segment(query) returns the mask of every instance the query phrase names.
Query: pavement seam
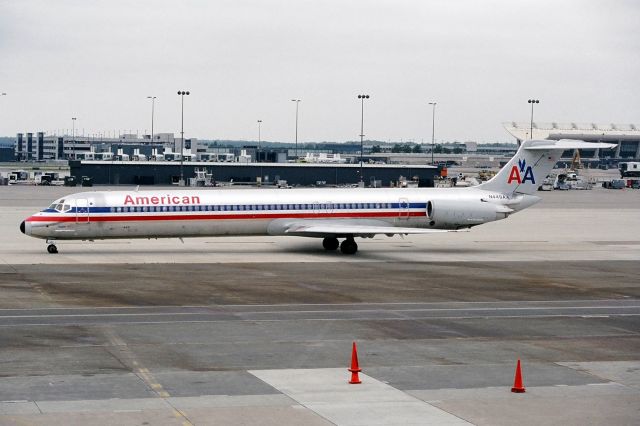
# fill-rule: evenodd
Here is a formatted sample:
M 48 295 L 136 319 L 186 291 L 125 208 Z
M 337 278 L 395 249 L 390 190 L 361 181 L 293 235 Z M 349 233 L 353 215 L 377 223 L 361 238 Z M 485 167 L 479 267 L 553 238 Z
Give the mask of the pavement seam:
M 99 327 L 111 345 L 119 348 L 121 352 L 124 352 L 132 364 L 128 366 L 124 359 L 109 351 L 118 361 L 122 365 L 128 369 L 142 381 L 145 385 L 149 389 L 169 407 L 171 408 L 172 413 L 177 419 L 182 420 L 183 426 L 189 425 L 194 426 L 184 411 L 177 408 L 168 400 L 171 396 L 157 380 L 149 370 L 138 362 L 134 354 L 130 349 L 125 341 L 117 335 L 112 326 L 107 325 Z
M 553 362 L 553 364 L 563 367 L 571 369 L 578 372 L 584 373 L 590 376 L 600 380 L 606 381 L 608 383 L 593 383 L 596 384 L 602 384 L 613 383 L 626 388 L 634 391 L 639 390 L 634 385 L 630 385 L 623 383 L 621 383 L 608 377 L 602 376 L 592 371 L 582 367 L 574 367 L 570 365 L 570 363 L 557 362 Z
M 312 412 L 319 417 L 325 420 L 329 423 L 333 425 L 338 426 L 338 425 L 321 414 L 317 412 L 305 404 L 296 399 L 291 395 L 285 393 L 281 391 L 265 381 L 261 378 L 253 374 L 248 370 L 244 370 L 260 381 L 284 395 L 293 401 L 298 405 Z

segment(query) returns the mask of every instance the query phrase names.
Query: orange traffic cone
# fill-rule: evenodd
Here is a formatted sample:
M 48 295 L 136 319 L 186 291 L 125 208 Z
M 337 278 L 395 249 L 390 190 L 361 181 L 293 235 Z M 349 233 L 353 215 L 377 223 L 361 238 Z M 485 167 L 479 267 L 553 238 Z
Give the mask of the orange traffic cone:
M 518 359 L 515 374 L 514 385 L 511 390 L 511 391 L 515 393 L 524 393 L 525 391 L 525 387 L 523 386 L 523 382 L 521 368 L 521 364 L 520 359 Z
M 358 373 L 362 371 L 359 367 L 357 353 L 357 348 L 354 340 L 352 347 L 351 367 L 347 370 L 351 372 L 351 378 L 349 382 L 351 384 L 361 384 Z

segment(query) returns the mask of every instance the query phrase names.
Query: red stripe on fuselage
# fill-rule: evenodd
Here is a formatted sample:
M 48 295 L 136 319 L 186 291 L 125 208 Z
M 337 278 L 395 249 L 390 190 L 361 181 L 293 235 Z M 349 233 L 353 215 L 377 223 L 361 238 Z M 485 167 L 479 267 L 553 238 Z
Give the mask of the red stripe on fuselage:
M 249 213 L 247 214 L 214 214 L 148 215 L 112 214 L 108 213 L 104 216 L 99 214 L 88 216 L 62 215 L 48 216 L 33 216 L 26 219 L 26 222 L 76 222 L 80 223 L 97 222 L 138 221 L 156 221 L 203 220 L 264 219 L 307 219 L 330 218 L 390 218 L 426 216 L 426 212 L 395 212 L 373 212 L 333 213 L 303 213 L 281 214 L 272 213 L 260 214 Z

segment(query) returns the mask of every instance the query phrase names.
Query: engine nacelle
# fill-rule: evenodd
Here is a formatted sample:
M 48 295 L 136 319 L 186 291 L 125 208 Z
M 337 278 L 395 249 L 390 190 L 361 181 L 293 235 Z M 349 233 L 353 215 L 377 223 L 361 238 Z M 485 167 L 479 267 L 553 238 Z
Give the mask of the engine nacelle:
M 428 201 L 426 210 L 431 226 L 438 228 L 465 227 L 472 226 L 505 218 L 510 213 L 514 211 L 511 208 L 476 199 L 470 200 L 471 199 L 448 200 L 445 199 Z

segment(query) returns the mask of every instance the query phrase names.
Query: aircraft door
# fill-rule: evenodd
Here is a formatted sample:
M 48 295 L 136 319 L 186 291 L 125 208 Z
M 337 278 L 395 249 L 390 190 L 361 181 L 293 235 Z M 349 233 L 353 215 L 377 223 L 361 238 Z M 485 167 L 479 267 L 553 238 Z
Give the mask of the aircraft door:
M 399 218 L 402 219 L 407 220 L 409 217 L 409 210 L 410 206 L 409 202 L 407 198 L 400 198 L 399 201 Z
M 76 224 L 90 224 L 90 219 L 89 200 L 87 199 L 76 199 Z

